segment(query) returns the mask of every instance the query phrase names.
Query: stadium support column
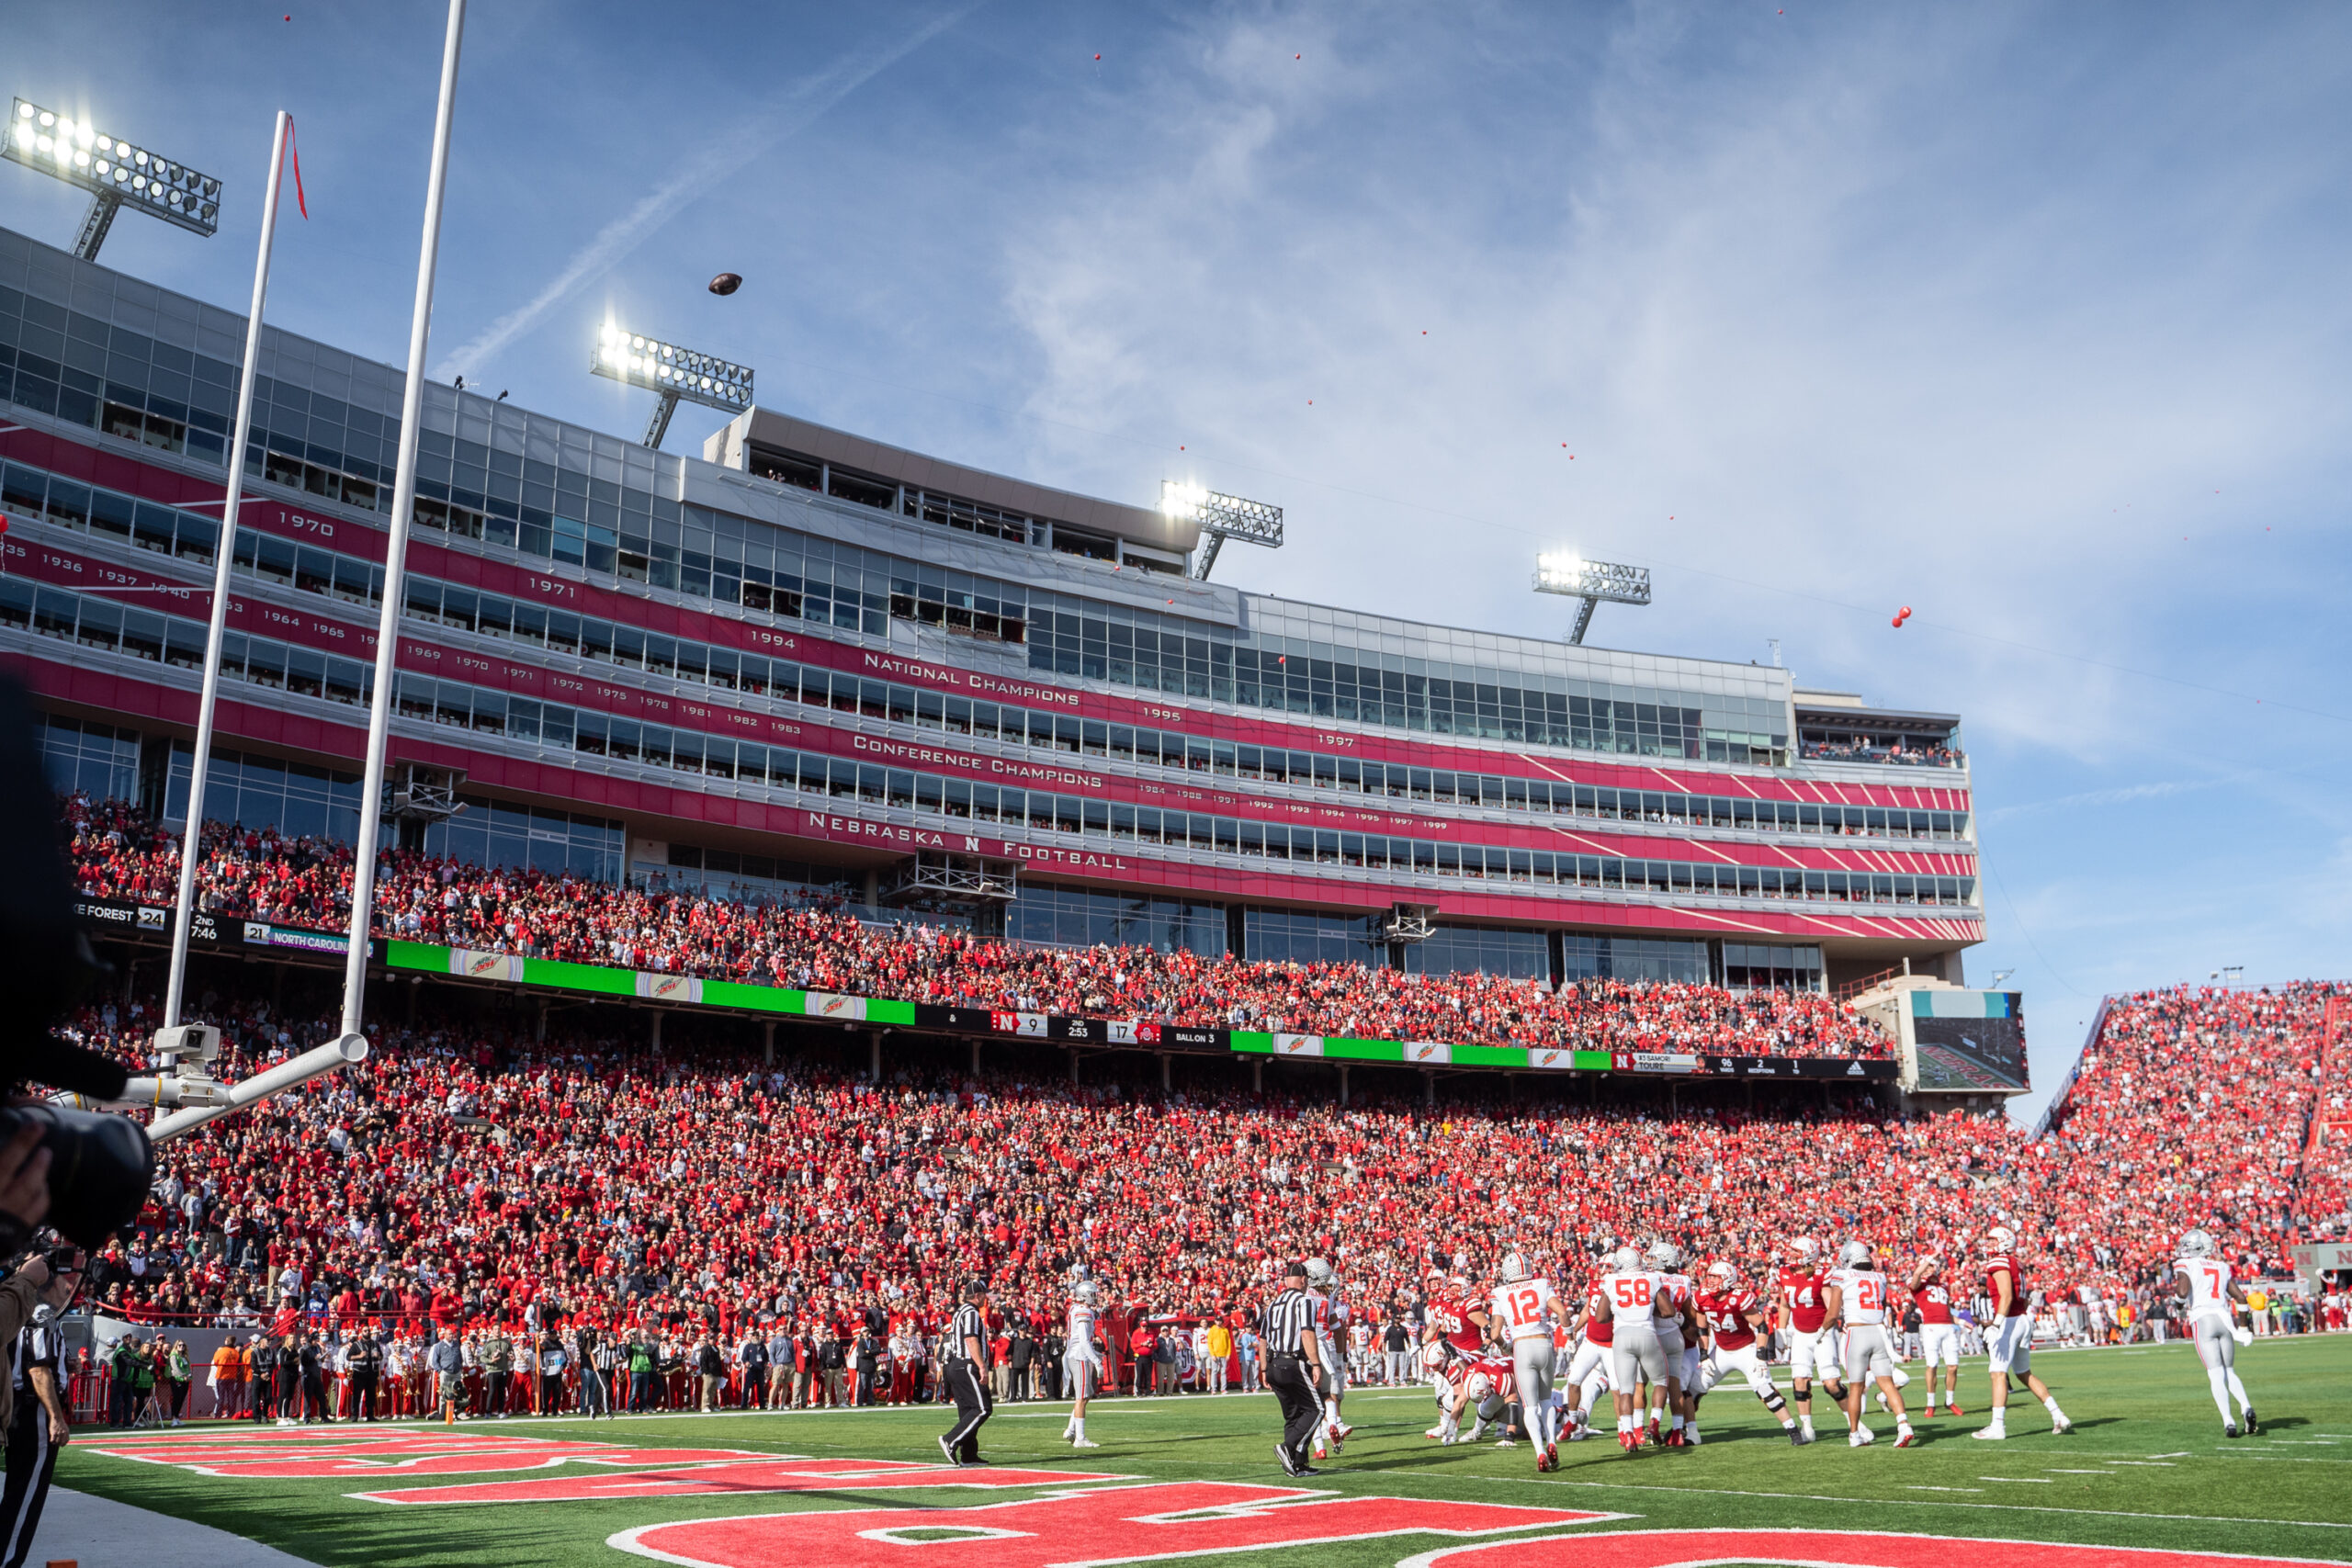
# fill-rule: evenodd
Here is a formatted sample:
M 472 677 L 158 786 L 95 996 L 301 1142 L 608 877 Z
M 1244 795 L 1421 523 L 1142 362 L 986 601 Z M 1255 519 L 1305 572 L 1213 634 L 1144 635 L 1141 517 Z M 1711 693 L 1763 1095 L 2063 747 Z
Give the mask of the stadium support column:
M 1252 1068 L 1252 1093 L 1262 1093 L 1262 1059 L 1253 1058 L 1251 1065 Z
M 882 1043 L 883 1032 L 879 1030 L 868 1030 L 870 1047 L 870 1081 L 878 1089 L 882 1078 Z
M 1434 1108 L 1435 1099 L 1435 1073 L 1431 1070 L 1424 1069 L 1421 1074 L 1424 1080 L 1424 1103 L 1426 1108 Z
M 1338 1101 L 1340 1108 L 1344 1109 L 1349 1104 L 1349 1068 L 1348 1064 L 1342 1063 L 1338 1066 L 1339 1088 Z
M 1163 1094 L 1169 1093 L 1171 1089 L 1170 1072 L 1170 1057 L 1169 1053 L 1158 1053 L 1160 1084 Z
M 1080 1083 L 1080 1053 L 1073 1047 L 1068 1050 L 1069 1083 L 1074 1087 Z
M 662 1050 L 662 1032 L 663 1011 L 656 1008 L 650 1014 L 650 1043 L 651 1052 L 659 1055 Z
M 763 1021 L 763 1065 L 773 1068 L 775 1062 L 775 1040 L 776 1024 L 774 1020 Z
M 537 1003 L 535 1021 L 535 1043 L 545 1043 L 548 1007 L 546 998 L 540 998 Z
M 981 1046 L 979 1039 L 976 1037 L 970 1043 L 970 1071 L 976 1078 L 981 1070 Z

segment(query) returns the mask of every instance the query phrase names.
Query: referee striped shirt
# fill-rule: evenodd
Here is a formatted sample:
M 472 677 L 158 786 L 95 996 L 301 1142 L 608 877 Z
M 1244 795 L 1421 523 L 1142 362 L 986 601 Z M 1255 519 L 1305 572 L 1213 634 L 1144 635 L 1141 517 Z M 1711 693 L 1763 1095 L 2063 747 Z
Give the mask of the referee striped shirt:
M 1295 1289 L 1285 1289 L 1274 1297 L 1261 1315 L 1261 1335 L 1270 1354 L 1279 1356 L 1300 1356 L 1304 1337 L 1313 1330 L 1313 1305 L 1306 1292 Z
M 984 1364 L 989 1341 L 989 1334 L 982 1314 L 977 1305 L 966 1304 L 958 1307 L 953 1316 L 949 1336 L 948 1359 L 956 1361 L 969 1361 L 966 1348 L 967 1338 L 976 1341 L 982 1347 L 982 1363 L 975 1364 Z

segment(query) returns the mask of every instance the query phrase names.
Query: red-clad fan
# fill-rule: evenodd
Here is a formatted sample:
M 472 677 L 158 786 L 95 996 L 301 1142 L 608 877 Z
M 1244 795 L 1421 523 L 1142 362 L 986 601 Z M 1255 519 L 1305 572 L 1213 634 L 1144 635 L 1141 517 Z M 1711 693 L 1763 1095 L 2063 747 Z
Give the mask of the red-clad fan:
M 1781 1425 L 1796 1447 L 1804 1441 L 1759 1352 L 1758 1335 L 1769 1331 L 1764 1304 L 1730 1262 L 1720 1260 L 1710 1266 L 1696 1303 L 1704 1324 L 1707 1347 L 1691 1392 L 1691 1418 L 1687 1428 L 1688 1440 L 1695 1447 L 1701 1440 L 1695 1417 L 1700 1399 L 1734 1371 L 1744 1372 L 1752 1390 Z
M 1825 1277 L 1819 1243 L 1809 1235 L 1791 1238 L 1776 1284 L 1777 1326 L 1787 1336 L 1792 1401 L 1801 1425 L 1800 1443 L 1810 1443 L 1815 1437 L 1811 1408 L 1811 1383 L 1817 1370 L 1833 1402 L 1844 1402 L 1834 1349 L 1826 1332 Z

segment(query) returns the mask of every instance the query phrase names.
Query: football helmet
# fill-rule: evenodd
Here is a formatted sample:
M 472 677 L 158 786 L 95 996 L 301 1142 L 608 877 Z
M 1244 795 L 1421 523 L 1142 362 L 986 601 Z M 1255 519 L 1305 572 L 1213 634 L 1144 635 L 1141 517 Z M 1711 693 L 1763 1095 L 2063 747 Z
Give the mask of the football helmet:
M 2201 1228 L 2193 1228 L 2183 1234 L 2178 1244 L 2179 1256 L 2186 1258 L 2204 1258 L 2211 1256 L 2215 1248 L 2215 1243 L 2210 1233 Z
M 1873 1257 L 1871 1246 L 1866 1241 L 1857 1239 L 1847 1242 L 1840 1251 L 1840 1261 L 1843 1266 L 1855 1267 L 1869 1264 Z
M 2015 1248 L 2017 1242 L 2016 1233 L 2007 1225 L 1997 1224 L 1989 1228 L 1984 1235 L 1982 1245 L 1988 1255 L 1999 1255 L 2007 1253 Z
M 1091 1280 L 1080 1279 L 1072 1285 L 1070 1294 L 1074 1302 L 1091 1306 L 1099 1303 L 1101 1293 L 1099 1286 Z
M 1639 1269 L 1642 1260 L 1635 1248 L 1629 1246 L 1618 1248 L 1611 1260 L 1615 1269 L 1621 1272 L 1633 1272 Z
M 1306 1262 L 1306 1276 L 1310 1286 L 1319 1291 L 1328 1291 L 1337 1284 L 1337 1276 L 1329 1262 L 1319 1258 L 1312 1258 Z
M 1651 1244 L 1645 1253 L 1645 1260 L 1661 1270 L 1672 1270 L 1679 1266 L 1682 1255 L 1678 1247 L 1670 1242 L 1660 1240 Z
M 1522 1255 L 1515 1250 L 1505 1254 L 1500 1263 L 1500 1278 L 1504 1283 L 1516 1283 L 1528 1279 L 1528 1270 Z
M 1720 1285 L 1728 1286 L 1736 1281 L 1738 1275 L 1736 1268 L 1729 1260 L 1719 1260 L 1709 1266 L 1708 1276 Z
M 1818 1258 L 1820 1251 L 1819 1242 L 1809 1236 L 1799 1236 L 1789 1239 L 1788 1249 L 1792 1260 L 1800 1263 L 1811 1263 Z

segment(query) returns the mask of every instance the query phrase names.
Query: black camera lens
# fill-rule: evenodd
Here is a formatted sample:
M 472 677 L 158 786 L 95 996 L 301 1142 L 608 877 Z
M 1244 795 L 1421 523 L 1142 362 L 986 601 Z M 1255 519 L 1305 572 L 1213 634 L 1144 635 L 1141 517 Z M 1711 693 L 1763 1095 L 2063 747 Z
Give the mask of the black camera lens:
M 0 1107 L 0 1143 L 11 1138 L 28 1121 L 43 1127 L 40 1145 L 52 1156 L 47 1178 L 51 1197 L 46 1222 L 66 1238 L 91 1248 L 138 1216 L 153 1181 L 153 1152 L 143 1127 L 124 1115 L 77 1111 L 37 1102 Z

